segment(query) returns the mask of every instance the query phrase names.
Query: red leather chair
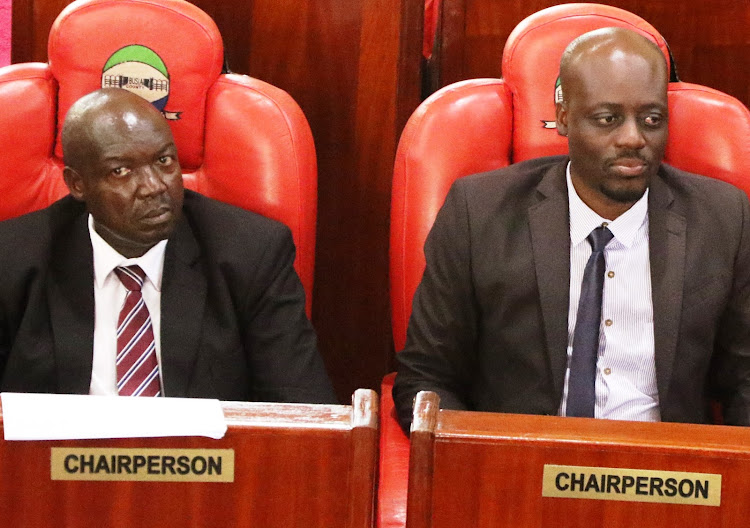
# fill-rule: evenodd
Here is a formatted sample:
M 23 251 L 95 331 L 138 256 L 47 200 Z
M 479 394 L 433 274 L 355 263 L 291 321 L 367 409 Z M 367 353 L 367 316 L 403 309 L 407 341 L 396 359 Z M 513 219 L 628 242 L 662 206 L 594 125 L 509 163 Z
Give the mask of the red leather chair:
M 85 94 L 104 86 L 126 87 L 150 100 L 168 117 L 177 146 L 187 188 L 281 221 L 290 227 L 297 249 L 295 264 L 306 292 L 308 316 L 312 300 L 317 204 L 317 172 L 313 138 L 302 111 L 286 92 L 246 75 L 223 74 L 223 40 L 212 18 L 195 6 L 183 0 L 79 0 L 69 5 L 58 17 L 50 32 L 48 46 L 49 63 L 18 64 L 0 69 L 0 197 L 0 220 L 42 208 L 68 193 L 62 178 L 62 154 L 59 136 L 63 120 L 72 103 Z
M 531 158 L 568 152 L 566 140 L 558 135 L 554 127 L 554 97 L 561 54 L 565 47 L 580 34 L 602 27 L 621 26 L 636 30 L 656 42 L 669 60 L 669 53 L 663 38 L 653 27 L 639 17 L 615 7 L 593 4 L 565 4 L 543 10 L 522 21 L 510 35 L 504 49 L 501 79 L 479 79 L 457 82 L 431 95 L 412 115 L 401 136 L 396 158 L 392 191 L 390 264 L 392 323 L 395 348 L 400 351 L 404 346 L 412 299 L 425 267 L 423 244 L 450 186 L 455 179 L 469 174 L 493 169 Z M 669 86 L 670 132 L 665 161 L 682 169 L 726 180 L 750 192 L 750 113 L 739 101 L 716 90 L 688 83 L 673 82 Z M 384 528 L 404 527 L 405 523 L 408 470 L 408 440 L 396 422 L 391 394 L 394 374 L 384 378 L 381 395 L 381 437 L 378 526 Z

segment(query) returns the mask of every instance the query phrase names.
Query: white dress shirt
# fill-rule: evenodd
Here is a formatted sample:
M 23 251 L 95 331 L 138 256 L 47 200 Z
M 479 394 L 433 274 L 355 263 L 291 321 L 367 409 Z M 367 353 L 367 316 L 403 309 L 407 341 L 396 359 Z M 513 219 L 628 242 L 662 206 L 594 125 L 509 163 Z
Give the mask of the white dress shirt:
M 571 249 L 570 254 L 570 289 L 568 319 L 568 364 L 559 415 L 565 416 L 573 341 L 584 270 L 593 249 L 586 239 L 594 228 L 606 224 L 614 236 L 604 250 L 606 267 L 602 303 L 602 315 L 595 387 L 594 417 L 625 420 L 660 421 L 654 353 L 654 336 L 648 229 L 648 191 L 627 211 L 613 221 L 602 218 L 585 204 L 576 193 L 571 180 L 569 163 L 567 171 L 567 181 L 569 201 Z
M 160 307 L 162 274 L 167 240 L 160 241 L 141 257 L 128 259 L 121 255 L 106 242 L 96 231 L 93 224 L 93 218 L 89 214 L 88 223 L 89 233 L 93 249 L 95 313 L 93 362 L 90 390 L 91 395 L 118 395 L 116 367 L 117 343 L 116 332 L 120 311 L 124 303 L 127 291 L 113 270 L 119 266 L 139 265 L 147 275 L 142 288 L 142 294 L 151 317 L 159 368 L 160 383 L 162 379 L 160 348 Z M 162 383 L 161 395 L 165 396 Z

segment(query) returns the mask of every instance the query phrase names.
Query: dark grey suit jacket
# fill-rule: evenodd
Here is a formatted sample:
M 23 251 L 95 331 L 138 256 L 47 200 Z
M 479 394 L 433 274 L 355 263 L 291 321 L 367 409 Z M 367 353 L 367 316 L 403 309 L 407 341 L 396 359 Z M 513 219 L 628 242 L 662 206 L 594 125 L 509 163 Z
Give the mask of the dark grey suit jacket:
M 397 355 L 398 372 L 393 391 L 401 425 L 408 429 L 413 398 L 420 389 L 438 392 L 443 408 L 556 415 L 562 395 L 567 356 L 570 253 L 568 200 L 565 173 L 567 157 L 550 157 L 520 163 L 498 171 L 462 178 L 452 186 L 425 245 L 426 270 L 415 296 L 404 350 Z M 709 398 L 722 400 L 727 423 L 750 424 L 750 210 L 745 193 L 727 183 L 691 174 L 663 165 L 649 188 L 649 235 L 657 383 L 662 420 L 701 423 L 709 420 Z
M 161 300 L 161 353 L 164 390 L 167 396 L 214 398 L 242 401 L 336 402 L 317 348 L 314 332 L 304 312 L 304 292 L 293 265 L 295 251 L 290 231 L 282 224 L 186 190 L 182 218 L 166 247 Z M 91 379 L 94 323 L 93 258 L 84 205 L 67 196 L 43 210 L 0 223 L 0 367 L 0 391 L 67 393 L 88 393 Z

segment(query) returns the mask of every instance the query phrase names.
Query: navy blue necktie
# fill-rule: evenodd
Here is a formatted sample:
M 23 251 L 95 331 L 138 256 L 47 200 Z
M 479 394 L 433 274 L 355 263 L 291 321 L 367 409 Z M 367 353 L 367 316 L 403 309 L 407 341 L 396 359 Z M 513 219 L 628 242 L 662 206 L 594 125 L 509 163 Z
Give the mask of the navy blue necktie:
M 596 368 L 598 353 L 605 266 L 604 249 L 614 235 L 605 225 L 592 230 L 587 239 L 592 248 L 592 253 L 585 267 L 574 333 L 573 346 L 569 377 L 566 416 L 594 417 Z

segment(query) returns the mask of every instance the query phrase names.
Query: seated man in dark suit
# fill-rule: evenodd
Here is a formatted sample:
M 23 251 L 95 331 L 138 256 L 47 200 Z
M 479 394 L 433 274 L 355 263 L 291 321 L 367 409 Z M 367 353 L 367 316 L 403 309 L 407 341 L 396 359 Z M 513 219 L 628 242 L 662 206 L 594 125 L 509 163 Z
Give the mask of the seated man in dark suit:
M 625 29 L 608 28 L 583 35 L 566 49 L 560 65 L 563 100 L 557 104 L 557 131 L 568 139 L 569 156 L 534 159 L 496 171 L 457 180 L 449 193 L 425 245 L 426 269 L 415 296 L 405 349 L 397 355 L 399 366 L 393 392 L 402 427 L 409 429 L 414 395 L 421 390 L 437 391 L 444 408 L 652 421 L 709 422 L 711 398 L 721 400 L 727 424 L 750 424 L 750 209 L 745 193 L 723 182 L 683 172 L 662 163 L 667 141 L 667 64 L 659 48 L 646 38 Z
M 0 391 L 220 398 L 239 401 L 336 402 L 317 347 L 314 331 L 304 311 L 304 291 L 293 266 L 295 250 L 290 231 L 282 224 L 183 189 L 182 176 L 170 127 L 160 113 L 145 100 L 122 89 L 106 89 L 84 96 L 69 110 L 62 132 L 65 167 L 63 176 L 71 194 L 43 210 L 0 223 L 0 267 L 4 275 L 0 285 Z

